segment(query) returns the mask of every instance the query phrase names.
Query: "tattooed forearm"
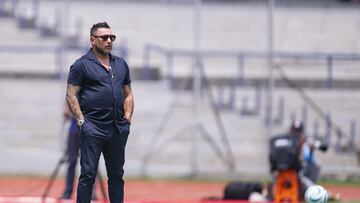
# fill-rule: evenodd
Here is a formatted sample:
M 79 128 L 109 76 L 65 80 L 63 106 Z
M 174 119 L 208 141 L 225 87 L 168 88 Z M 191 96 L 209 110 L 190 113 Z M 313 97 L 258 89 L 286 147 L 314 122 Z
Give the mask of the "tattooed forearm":
M 125 114 L 127 114 L 131 116 L 132 116 L 134 107 L 134 102 L 132 98 L 132 96 L 130 99 L 129 95 L 125 100 L 124 105 Z
M 66 97 L 66 101 L 71 112 L 74 117 L 78 120 L 79 120 L 84 118 L 80 108 L 79 102 L 77 98 L 77 94 L 78 94 L 81 88 L 80 86 L 76 86 L 69 84 L 67 86 Z
M 130 122 L 131 122 L 131 118 L 134 110 L 134 100 L 132 92 L 131 87 L 130 85 L 125 85 L 124 88 L 124 93 L 125 97 L 124 102 L 124 110 L 125 118 Z

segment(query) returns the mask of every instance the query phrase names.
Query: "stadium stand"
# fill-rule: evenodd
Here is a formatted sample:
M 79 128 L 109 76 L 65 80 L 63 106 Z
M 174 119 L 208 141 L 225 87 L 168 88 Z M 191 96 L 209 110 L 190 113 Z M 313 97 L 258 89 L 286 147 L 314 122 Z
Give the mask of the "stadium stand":
M 55 1 L 40 1 L 37 29 L 19 29 L 17 18 L 9 16 L 0 17 L 0 46 L 1 54 L 0 77 L 0 126 L 2 127 L 0 152 L 5 155 L 0 157 L 1 167 L 0 174 L 50 174 L 61 154 L 60 140 L 64 125 L 60 122 L 65 89 L 65 77 L 71 62 L 83 53 L 83 49 L 68 50 L 66 59 L 59 68 L 56 50 L 59 46 L 60 40 L 57 36 L 42 36 L 40 32 L 41 23 L 45 18 L 48 25 L 55 25 L 56 13 L 62 6 Z M 75 1 L 70 4 L 69 15 L 69 35 L 78 35 L 81 46 L 87 46 L 88 29 L 94 22 L 106 20 L 119 37 L 127 40 L 130 67 L 138 68 L 142 66 L 144 49 L 146 43 L 153 43 L 163 47 L 190 50 L 192 46 L 192 23 L 193 12 L 191 4 L 179 3 L 110 2 L 106 4 L 94 2 Z M 136 110 L 132 132 L 128 145 L 126 171 L 127 176 L 142 175 L 143 157 L 154 133 L 165 113 L 167 106 L 171 106 L 174 98 L 178 101 L 172 106 L 174 113 L 158 141 L 169 143 L 156 151 L 145 173 L 151 176 L 176 176 L 187 174 L 191 169 L 191 143 L 192 97 L 188 91 L 173 91 L 168 89 L 167 81 L 138 81 L 134 80 L 134 89 L 136 101 Z M 218 157 L 208 142 L 203 141 L 198 144 L 198 162 L 200 174 L 204 176 L 215 174 L 219 177 L 268 178 L 269 168 L 267 160 L 268 140 L 264 123 L 266 91 L 265 87 L 245 86 L 236 88 L 235 93 L 236 97 L 232 108 L 222 110 L 221 114 L 236 162 L 235 171 L 229 171 L 227 167 Z M 306 7 L 290 6 L 277 7 L 275 15 L 275 49 L 280 51 L 314 53 L 360 53 L 359 28 L 360 15 L 356 7 Z M 262 51 L 267 49 L 266 5 L 259 3 L 217 3 L 203 4 L 201 35 L 201 48 L 205 50 L 231 50 Z M 333 89 L 310 86 L 304 90 L 319 104 L 349 136 L 350 120 L 360 122 L 359 87 L 341 88 L 334 83 Z M 335 135 L 332 135 L 332 147 L 327 153 L 318 155 L 322 163 L 322 176 L 339 178 L 360 177 L 354 153 L 340 153 L 335 150 Z M 303 84 L 316 80 L 327 81 L 326 61 L 292 59 L 276 61 L 284 70 L 290 79 L 307 79 Z M 288 88 L 282 87 L 276 90 L 274 100 L 284 97 L 284 121 L 275 125 L 274 134 L 286 131 L 293 115 L 298 118 L 302 116 L 302 109 L 305 103 L 299 94 Z M 239 74 L 238 58 L 219 58 L 204 59 L 204 66 L 209 78 L 217 79 L 228 78 Z M 335 61 L 333 68 L 333 78 L 347 82 L 356 80 L 360 77 L 359 60 L 355 61 Z M 266 58 L 260 59 L 247 59 L 244 63 L 244 79 L 261 78 L 264 82 L 267 76 Z M 215 123 L 215 119 L 208 101 L 204 99 L 201 108 L 201 121 L 216 143 L 223 143 Z M 309 110 L 307 114 L 308 134 L 326 135 L 325 122 L 314 112 Z M 190 75 L 192 66 L 190 58 L 180 57 L 174 60 L 173 75 L 179 78 Z M 257 88 L 260 92 L 262 100 L 259 114 L 244 116 L 240 112 L 245 97 L 250 108 L 256 104 L 254 95 Z M 151 65 L 158 68 L 164 79 L 167 73 L 166 62 L 163 56 L 151 56 Z M 28 73 L 26 78 L 16 79 L 8 75 Z M 219 100 L 219 87 L 215 83 L 214 88 L 217 101 Z M 58 80 L 53 79 L 58 70 L 64 77 Z M 83 29 L 79 33 L 76 25 L 80 18 Z M 19 1 L 22 7 L 32 7 L 27 1 Z M 47 74 L 40 79 L 35 77 L 30 73 Z M 47 47 L 53 51 L 40 51 L 39 47 Z M 226 95 L 231 85 L 226 84 L 224 90 Z M 311 128 L 317 121 L 320 129 Z M 279 112 L 280 107 L 274 105 L 274 112 Z M 360 132 L 360 125 L 356 125 L 355 132 Z M 35 46 L 39 49 L 25 52 L 25 49 L 33 50 Z M 148 100 L 153 97 L 162 99 Z

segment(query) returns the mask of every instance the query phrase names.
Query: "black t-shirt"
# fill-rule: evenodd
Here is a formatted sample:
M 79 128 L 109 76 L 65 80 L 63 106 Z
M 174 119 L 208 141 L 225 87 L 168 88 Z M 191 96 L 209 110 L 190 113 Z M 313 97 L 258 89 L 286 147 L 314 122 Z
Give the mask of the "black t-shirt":
M 129 68 L 124 59 L 118 57 L 110 54 L 110 71 L 106 70 L 96 58 L 90 49 L 87 54 L 78 59 L 70 68 L 68 79 L 68 84 L 76 85 L 81 87 L 78 97 L 81 110 L 85 117 L 85 121 L 91 123 L 98 133 L 93 133 L 93 136 L 105 137 L 109 137 L 114 123 L 122 126 L 127 124 L 124 118 L 124 94 L 123 89 L 124 85 L 129 85 L 131 82 Z

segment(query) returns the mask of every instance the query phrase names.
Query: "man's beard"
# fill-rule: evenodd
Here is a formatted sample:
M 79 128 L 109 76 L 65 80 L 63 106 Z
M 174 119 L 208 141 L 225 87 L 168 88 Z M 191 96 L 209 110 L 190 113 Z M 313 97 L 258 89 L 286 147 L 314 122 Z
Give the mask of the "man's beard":
M 102 55 L 106 55 L 110 53 L 112 49 L 108 50 L 109 51 L 99 48 L 101 47 L 95 46 L 96 51 L 100 54 Z

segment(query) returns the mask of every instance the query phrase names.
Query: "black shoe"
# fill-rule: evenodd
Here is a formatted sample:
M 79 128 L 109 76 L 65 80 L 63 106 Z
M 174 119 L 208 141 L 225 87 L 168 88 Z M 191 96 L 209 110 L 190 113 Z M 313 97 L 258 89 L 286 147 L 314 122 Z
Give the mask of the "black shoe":
M 64 193 L 61 197 L 60 199 L 62 199 L 66 200 L 71 199 L 71 195 L 67 193 Z

